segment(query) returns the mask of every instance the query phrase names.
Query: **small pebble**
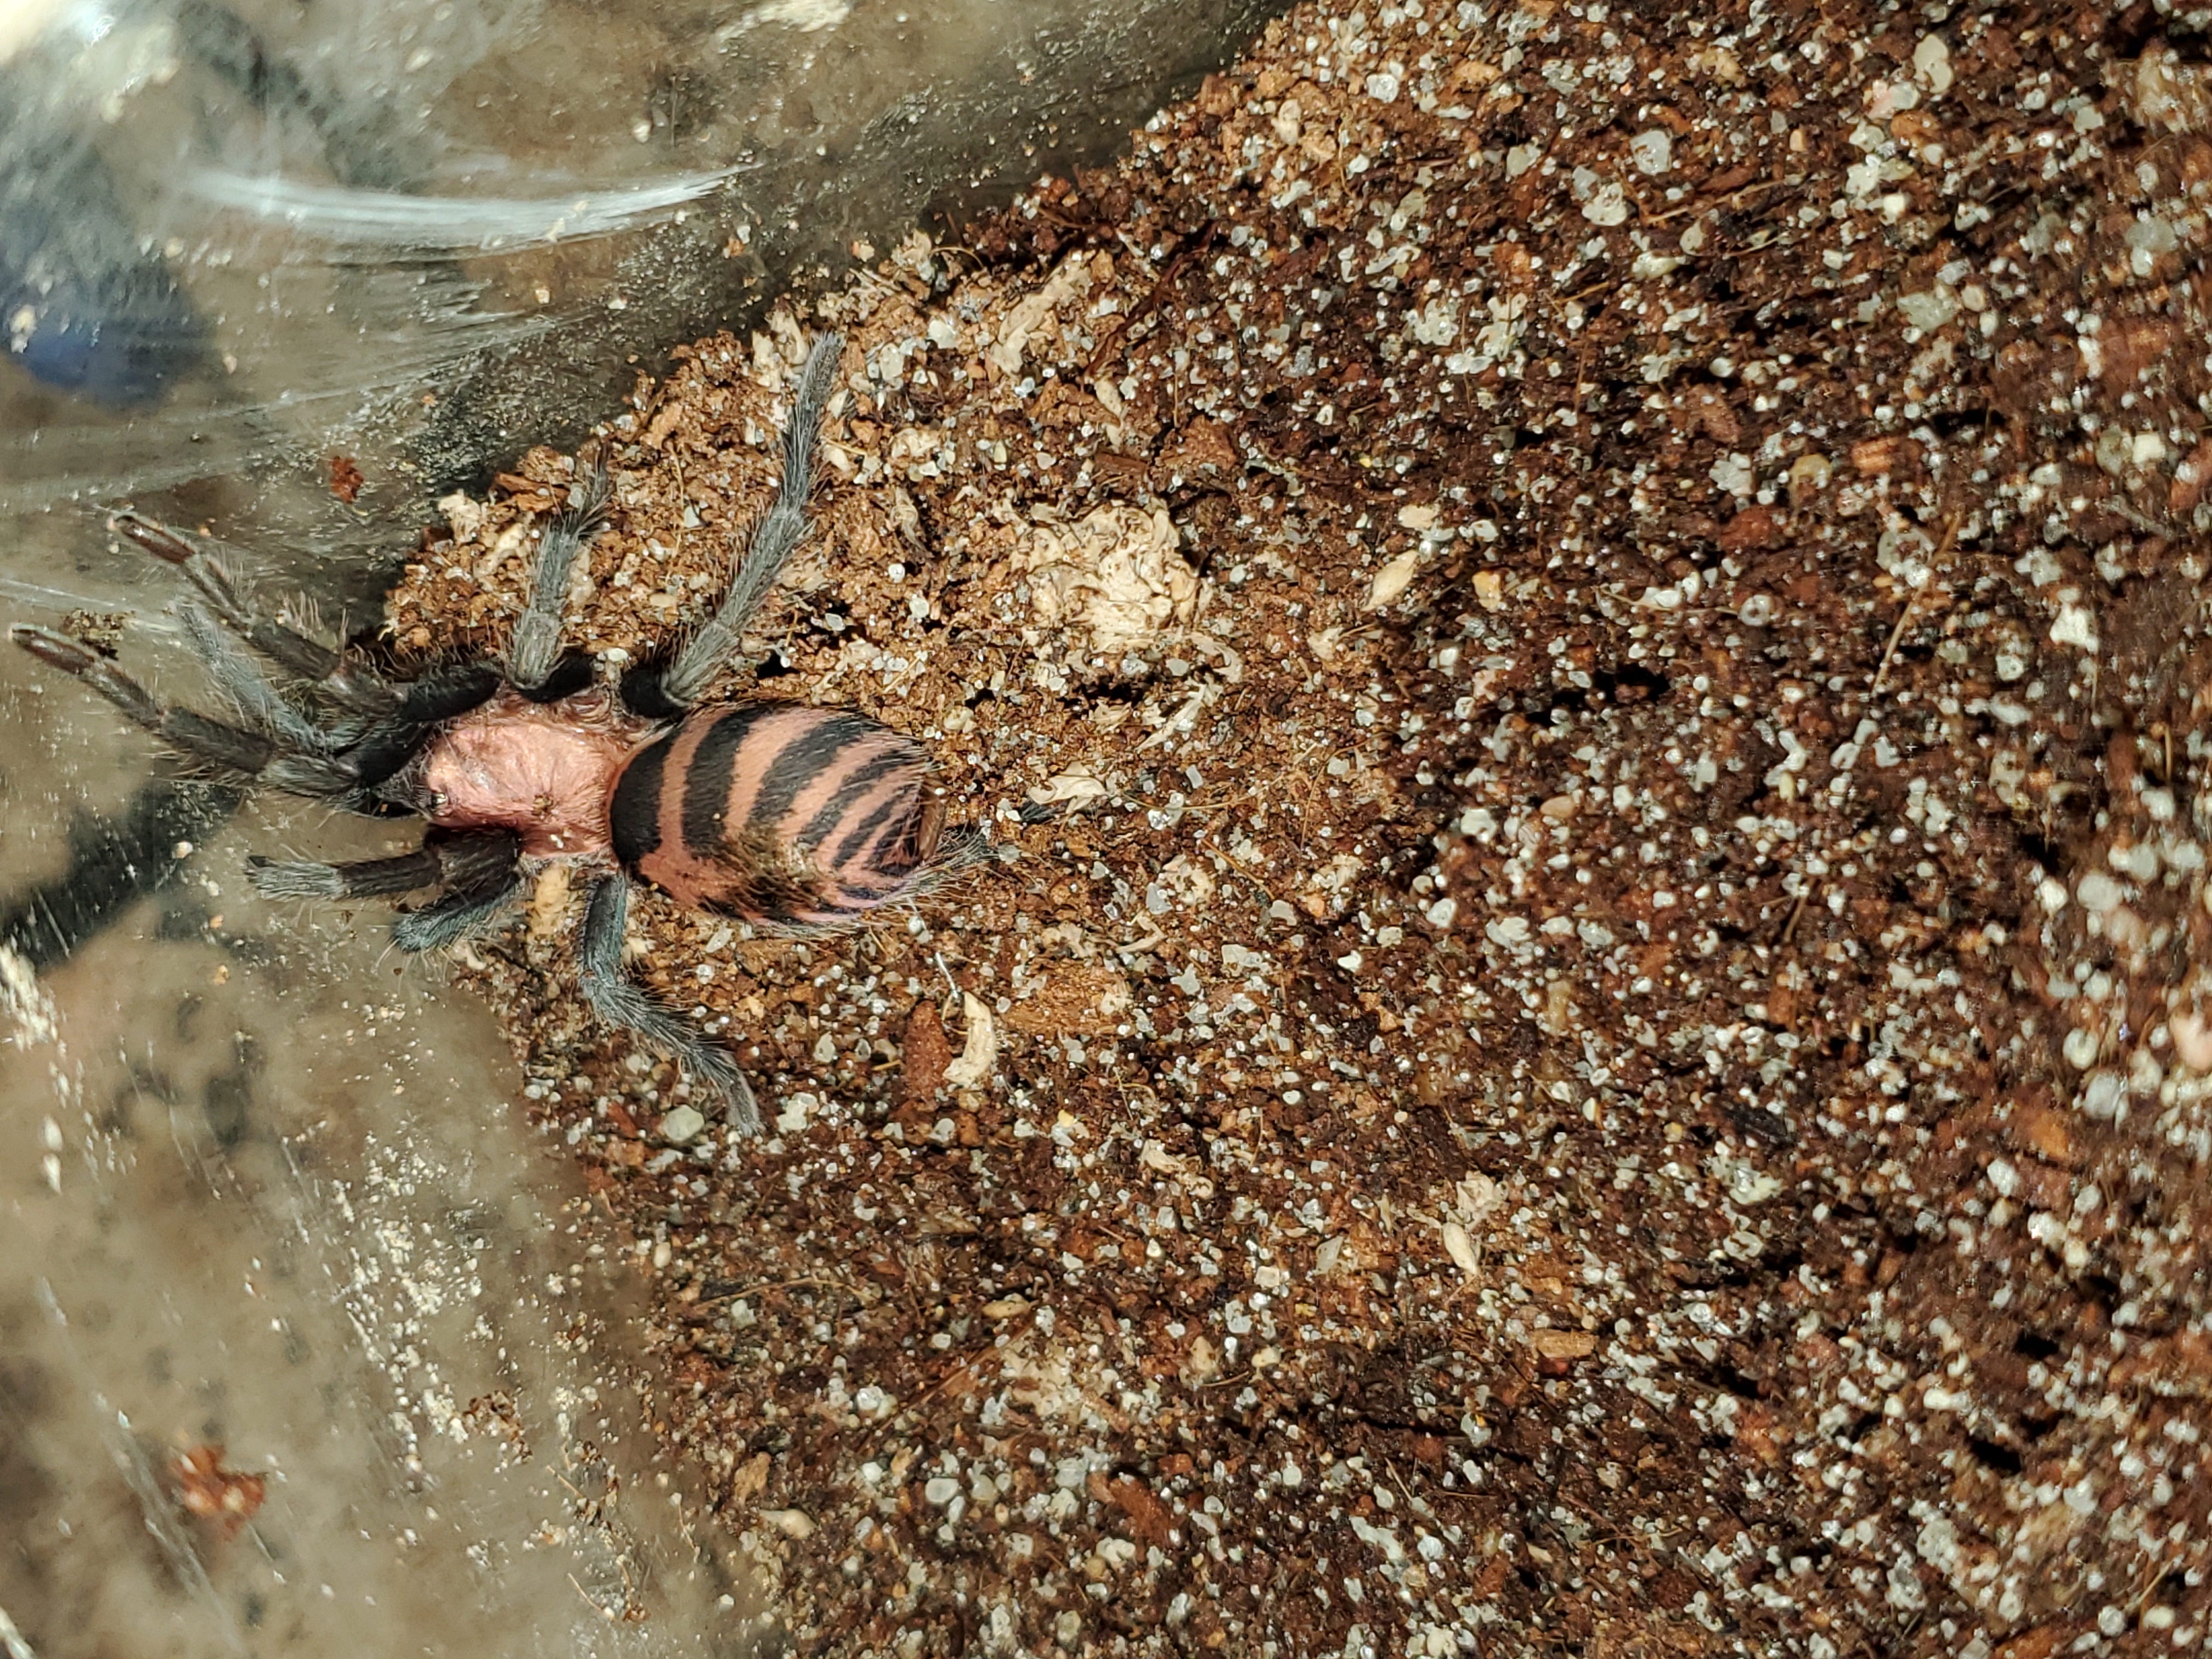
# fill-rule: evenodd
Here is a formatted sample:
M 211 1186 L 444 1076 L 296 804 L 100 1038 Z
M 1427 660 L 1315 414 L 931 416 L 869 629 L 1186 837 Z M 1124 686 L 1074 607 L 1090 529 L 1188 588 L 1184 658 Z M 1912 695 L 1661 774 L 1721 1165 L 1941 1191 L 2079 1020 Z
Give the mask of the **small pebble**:
M 2097 914 L 2106 914 L 2116 908 L 2124 900 L 2126 892 L 2120 882 L 2103 872 L 2093 871 L 2081 877 L 2076 885 L 2075 895 L 2087 909 Z
M 803 1540 L 811 1536 L 817 1528 L 813 1520 L 803 1511 L 794 1509 L 764 1510 L 760 1512 L 762 1519 L 793 1539 Z

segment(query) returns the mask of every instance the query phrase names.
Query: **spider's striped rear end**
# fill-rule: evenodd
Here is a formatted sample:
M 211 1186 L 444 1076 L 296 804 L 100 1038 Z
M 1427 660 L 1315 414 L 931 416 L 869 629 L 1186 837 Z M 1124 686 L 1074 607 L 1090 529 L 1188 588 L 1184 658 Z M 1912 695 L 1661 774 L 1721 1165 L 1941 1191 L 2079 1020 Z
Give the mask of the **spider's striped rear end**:
M 755 703 L 700 708 L 630 758 L 616 785 L 611 812 L 613 848 L 623 866 L 686 904 L 783 930 L 848 926 L 874 908 L 917 893 L 955 850 L 940 845 L 941 813 L 927 785 L 925 754 L 905 738 L 857 714 L 792 704 Z

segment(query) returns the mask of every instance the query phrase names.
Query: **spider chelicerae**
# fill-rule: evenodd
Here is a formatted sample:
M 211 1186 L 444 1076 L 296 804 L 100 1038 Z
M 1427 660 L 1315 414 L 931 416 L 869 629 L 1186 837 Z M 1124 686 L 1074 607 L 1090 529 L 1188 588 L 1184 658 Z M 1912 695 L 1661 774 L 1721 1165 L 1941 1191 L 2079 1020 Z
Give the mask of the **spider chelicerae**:
M 850 929 L 878 907 L 919 896 L 988 851 L 980 830 L 948 827 L 922 750 L 860 714 L 781 702 L 702 702 L 710 684 L 738 662 L 743 634 L 808 530 L 805 498 L 842 341 L 830 334 L 811 346 L 793 392 L 776 499 L 745 538 L 728 592 L 709 620 L 668 656 L 603 684 L 587 653 L 562 648 L 562 605 L 575 562 L 603 525 L 609 498 L 605 471 L 586 466 L 543 536 L 529 592 L 502 659 L 448 661 L 403 681 L 258 611 L 219 562 L 180 533 L 128 514 L 115 521 L 124 536 L 180 569 L 195 592 L 178 607 L 188 635 L 230 708 L 223 720 L 162 703 L 92 647 L 52 629 L 17 624 L 10 637 L 39 659 L 75 676 L 202 769 L 370 814 L 416 813 L 430 824 L 419 852 L 351 864 L 250 860 L 253 886 L 272 898 L 349 898 L 440 890 L 428 902 L 397 918 L 392 936 L 401 950 L 426 952 L 499 927 L 546 860 L 569 860 L 589 872 L 577 960 L 581 994 L 602 1020 L 635 1034 L 726 1102 L 733 1127 L 757 1132 L 759 1108 L 735 1056 L 626 977 L 621 963 L 631 879 L 647 881 L 683 904 L 790 937 Z M 241 644 L 283 672 L 280 685 Z

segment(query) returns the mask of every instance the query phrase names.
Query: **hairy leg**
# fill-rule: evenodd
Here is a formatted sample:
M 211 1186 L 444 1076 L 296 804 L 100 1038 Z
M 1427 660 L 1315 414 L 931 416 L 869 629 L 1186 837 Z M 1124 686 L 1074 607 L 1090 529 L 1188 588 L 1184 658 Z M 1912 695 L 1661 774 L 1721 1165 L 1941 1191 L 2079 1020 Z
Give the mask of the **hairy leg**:
M 443 949 L 461 940 L 482 936 L 500 927 L 526 885 L 519 871 L 499 890 L 473 896 L 451 891 L 420 909 L 398 917 L 393 923 L 392 936 L 396 947 L 413 955 Z
M 724 1098 L 731 1125 L 743 1134 L 757 1134 L 761 1126 L 759 1109 L 751 1090 L 732 1054 L 706 1037 L 627 977 L 621 962 L 629 897 L 629 878 L 617 874 L 599 879 L 590 893 L 579 951 L 582 993 L 594 1012 L 610 1025 L 632 1032 L 649 1046 L 673 1058 L 692 1079 Z
M 411 951 L 430 950 L 483 930 L 501 916 L 521 890 L 520 838 L 509 831 L 496 831 L 431 838 L 417 852 L 396 857 L 336 865 L 301 860 L 278 861 L 250 857 L 248 880 L 264 896 L 283 899 L 336 899 L 398 896 L 426 887 L 442 886 L 447 890 L 430 904 L 395 921 L 394 937 L 400 948 Z
M 495 830 L 427 840 L 423 851 L 436 857 L 446 890 L 429 904 L 396 919 L 392 935 L 398 948 L 414 954 L 437 949 L 495 929 L 522 894 L 526 883 L 520 867 L 521 839 L 515 832 Z
M 325 752 L 336 746 L 332 735 L 322 731 L 283 697 L 254 660 L 234 644 L 232 636 L 203 605 L 185 602 L 178 611 L 196 653 L 205 663 L 225 698 L 252 728 L 269 733 L 287 747 L 310 752 Z
M 659 690 L 666 702 L 683 708 L 697 702 L 715 675 L 735 659 L 744 634 L 807 532 L 806 502 L 815 465 L 815 452 L 844 341 L 834 332 L 817 337 L 799 374 L 784 436 L 783 467 L 776 499 L 765 517 L 755 526 L 729 590 L 714 615 L 682 649 L 659 678 Z
M 412 854 L 386 859 L 334 865 L 307 860 L 273 860 L 257 856 L 248 858 L 248 881 L 263 896 L 283 899 L 337 899 L 373 896 L 396 896 L 438 884 L 442 869 L 437 855 L 427 848 Z
M 352 805 L 358 793 L 360 779 L 343 757 L 288 750 L 273 737 L 209 719 L 191 710 L 164 706 L 135 680 L 82 643 L 46 629 L 18 623 L 9 630 L 13 642 L 42 661 L 74 676 L 131 719 L 190 757 L 235 778 L 261 781 L 289 793 Z
M 526 697 L 549 689 L 549 682 L 574 678 L 574 671 L 560 655 L 563 609 L 576 557 L 587 547 L 603 526 L 608 498 L 608 481 L 604 470 L 593 465 L 582 472 L 570 491 L 570 505 L 545 528 L 527 602 L 515 625 L 508 653 L 507 677 Z M 584 663 L 585 683 L 588 683 L 588 659 L 575 659 Z
M 389 714 L 399 701 L 399 694 L 362 665 L 282 623 L 262 616 L 240 595 L 234 580 L 218 562 L 178 532 L 132 514 L 122 514 L 111 521 L 116 531 L 156 556 L 179 568 L 216 617 L 256 649 L 346 709 L 371 717 Z
M 226 696 L 262 730 L 209 719 L 191 710 L 165 706 L 129 675 L 77 640 L 43 628 L 17 623 L 9 632 L 16 645 L 47 664 L 73 675 L 134 720 L 191 758 L 225 774 L 356 811 L 382 812 L 390 807 L 374 791 L 404 769 L 434 733 L 439 723 L 487 702 L 500 684 L 499 670 L 485 663 L 442 666 L 391 692 L 392 704 L 343 749 L 283 701 L 250 660 L 230 647 L 203 614 L 196 625 L 188 608 L 185 619 Z

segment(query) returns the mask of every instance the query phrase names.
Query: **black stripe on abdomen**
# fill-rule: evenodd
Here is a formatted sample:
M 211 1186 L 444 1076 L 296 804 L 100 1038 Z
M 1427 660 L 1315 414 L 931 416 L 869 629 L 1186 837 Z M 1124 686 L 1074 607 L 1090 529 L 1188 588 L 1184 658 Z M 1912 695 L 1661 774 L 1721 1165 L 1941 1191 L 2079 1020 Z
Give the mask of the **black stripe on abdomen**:
M 698 856 L 711 858 L 721 849 L 726 837 L 725 821 L 738 755 L 755 726 L 762 720 L 785 713 L 785 705 L 757 704 L 734 708 L 723 714 L 700 740 L 680 781 L 683 793 L 680 824 L 684 848 Z
M 874 787 L 894 772 L 917 766 L 917 759 L 903 742 L 897 742 L 872 760 L 857 768 L 833 797 L 793 836 L 793 845 L 811 854 Z
M 835 766 L 847 747 L 883 732 L 881 727 L 856 715 L 832 714 L 821 716 L 810 728 L 796 735 L 773 757 L 749 813 L 748 828 L 784 842 L 784 822 L 800 793 L 813 781 Z M 848 789 L 840 788 L 839 799 L 851 799 Z
M 663 782 L 669 751 L 677 734 L 672 732 L 633 757 L 617 781 L 610 805 L 611 841 L 616 859 L 624 868 L 635 871 L 640 860 L 659 848 L 661 842 L 659 818 Z
M 880 836 L 892 815 L 913 811 L 914 797 L 902 792 L 881 804 L 876 810 L 848 833 L 830 852 L 826 862 L 833 875 L 845 871 L 870 843 Z

